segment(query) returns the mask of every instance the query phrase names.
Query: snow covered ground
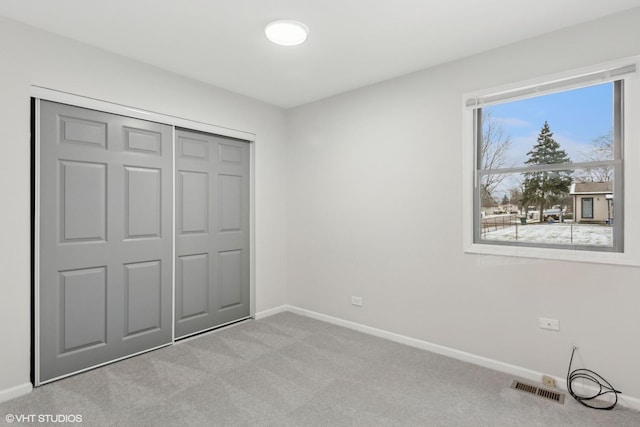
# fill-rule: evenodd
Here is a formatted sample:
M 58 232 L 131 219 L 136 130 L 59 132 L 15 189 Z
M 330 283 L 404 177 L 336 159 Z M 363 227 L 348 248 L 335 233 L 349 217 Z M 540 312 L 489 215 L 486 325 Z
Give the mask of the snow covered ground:
M 513 224 L 504 228 L 496 230 L 489 230 L 482 233 L 482 238 L 486 240 L 501 241 L 514 241 L 543 243 L 602 246 L 612 246 L 613 238 L 613 227 L 606 225 L 594 225 L 571 223 L 531 223 L 526 225 L 517 224 Z

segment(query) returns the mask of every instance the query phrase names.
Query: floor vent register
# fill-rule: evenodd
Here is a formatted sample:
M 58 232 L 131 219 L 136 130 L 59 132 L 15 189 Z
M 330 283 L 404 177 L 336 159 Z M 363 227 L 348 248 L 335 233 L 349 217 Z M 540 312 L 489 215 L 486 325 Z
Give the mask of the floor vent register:
M 511 388 L 524 392 L 538 396 L 542 398 L 556 402 L 564 405 L 565 394 L 543 388 L 522 382 L 518 380 L 514 380 L 511 385 Z

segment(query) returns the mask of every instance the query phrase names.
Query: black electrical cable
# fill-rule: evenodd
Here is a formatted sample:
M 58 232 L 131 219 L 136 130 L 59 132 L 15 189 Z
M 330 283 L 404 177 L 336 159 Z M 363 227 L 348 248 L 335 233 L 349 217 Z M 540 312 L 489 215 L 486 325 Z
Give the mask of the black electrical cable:
M 595 409 L 606 410 L 610 410 L 614 408 L 618 401 L 618 395 L 622 393 L 617 390 L 607 381 L 595 372 L 588 369 L 576 369 L 571 372 L 571 367 L 575 351 L 578 348 L 574 346 L 572 352 L 567 375 L 567 388 L 572 397 L 584 406 Z M 594 383 L 599 390 L 598 393 L 591 395 L 579 395 L 574 392 L 572 383 L 579 379 L 580 379 Z M 610 393 L 614 394 L 615 400 L 611 404 L 606 406 L 594 405 L 592 403 L 597 397 L 605 395 Z M 598 403 L 602 401 L 594 401 Z

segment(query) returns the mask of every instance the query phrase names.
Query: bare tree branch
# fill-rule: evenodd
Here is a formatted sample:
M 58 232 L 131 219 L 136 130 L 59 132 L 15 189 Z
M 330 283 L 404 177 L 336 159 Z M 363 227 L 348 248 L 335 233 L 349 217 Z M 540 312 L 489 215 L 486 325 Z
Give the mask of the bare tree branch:
M 511 146 L 511 139 L 510 135 L 505 135 L 503 126 L 492 117 L 491 112 L 485 110 L 482 113 L 482 134 L 481 157 L 481 168 L 486 170 L 514 166 L 512 165 L 507 165 L 508 154 Z M 481 198 L 482 196 L 483 205 L 492 201 L 495 203 L 495 191 L 502 183 L 507 176 L 503 174 L 483 175 L 482 190 Z
M 586 152 L 583 155 L 586 161 L 595 161 L 610 160 L 614 158 L 613 135 L 613 131 L 611 130 L 606 134 L 593 139 L 591 148 Z M 576 177 L 577 182 L 609 182 L 613 180 L 613 168 L 604 165 L 603 167 L 589 168 Z

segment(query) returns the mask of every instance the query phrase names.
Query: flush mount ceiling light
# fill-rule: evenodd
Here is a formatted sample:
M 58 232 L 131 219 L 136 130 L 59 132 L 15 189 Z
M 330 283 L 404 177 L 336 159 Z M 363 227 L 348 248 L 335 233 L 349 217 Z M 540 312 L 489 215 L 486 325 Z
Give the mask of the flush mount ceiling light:
M 280 45 L 289 46 L 294 46 L 303 43 L 307 38 L 309 31 L 307 26 L 299 22 L 291 20 L 279 20 L 269 23 L 265 28 L 265 36 L 272 42 Z

